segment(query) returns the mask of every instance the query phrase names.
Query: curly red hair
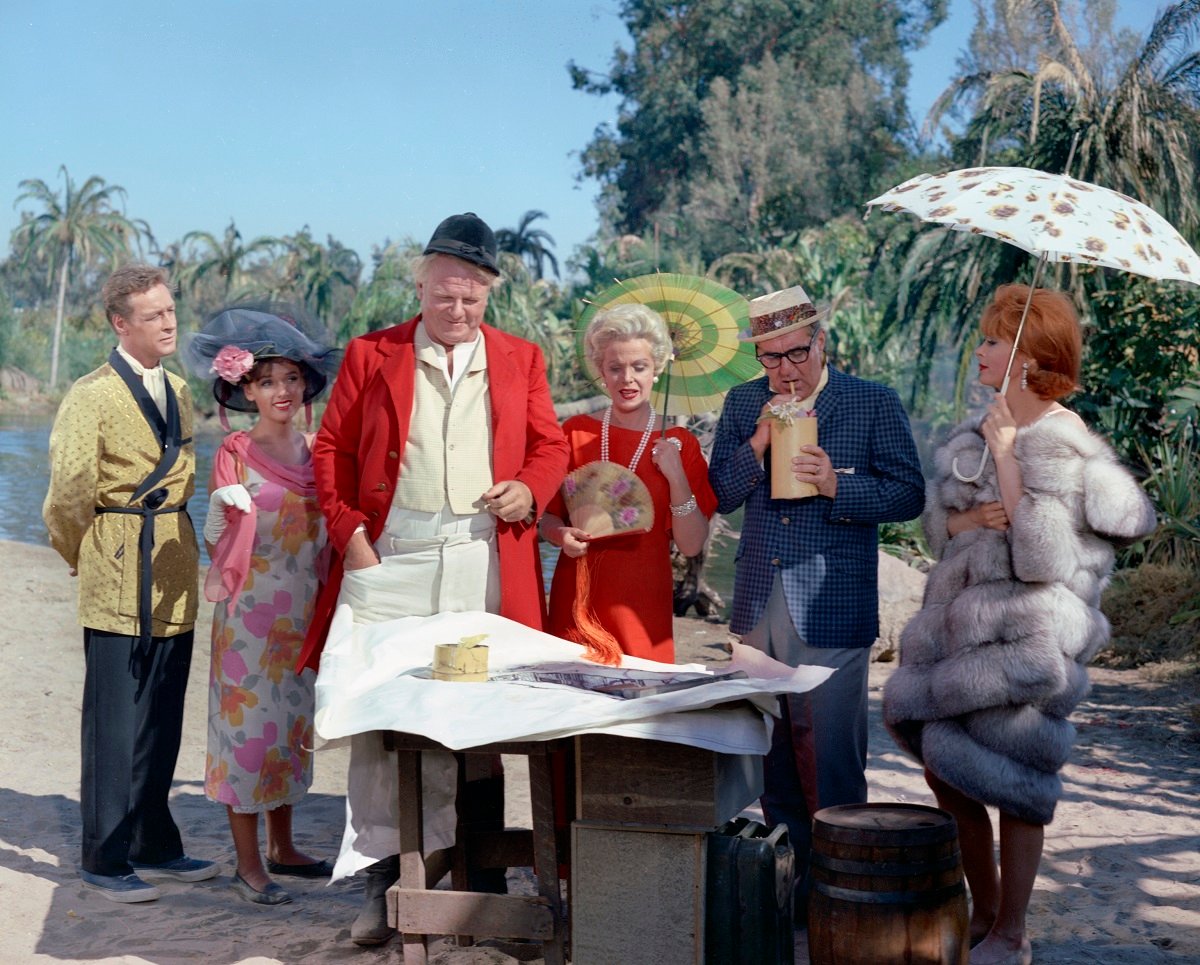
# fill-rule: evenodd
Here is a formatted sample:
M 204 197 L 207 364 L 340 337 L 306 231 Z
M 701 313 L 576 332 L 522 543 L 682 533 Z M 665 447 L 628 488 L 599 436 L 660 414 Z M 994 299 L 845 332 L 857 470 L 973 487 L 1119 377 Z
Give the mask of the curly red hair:
M 1026 375 L 1028 387 L 1041 399 L 1054 400 L 1067 396 L 1078 389 L 1082 351 L 1082 333 L 1078 316 L 1068 296 L 1060 291 L 1040 288 L 1034 291 L 1018 349 L 1035 362 Z M 985 336 L 1013 342 L 1031 289 L 1027 286 L 1016 284 L 1001 285 L 982 314 L 981 328 Z

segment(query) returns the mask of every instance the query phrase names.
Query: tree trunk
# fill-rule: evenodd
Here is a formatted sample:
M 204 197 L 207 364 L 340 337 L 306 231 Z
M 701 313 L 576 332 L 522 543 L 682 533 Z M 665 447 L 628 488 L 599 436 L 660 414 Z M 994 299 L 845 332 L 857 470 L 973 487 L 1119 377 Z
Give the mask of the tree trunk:
M 55 322 L 52 339 L 52 353 L 49 383 L 52 391 L 56 387 L 58 371 L 60 346 L 65 304 L 65 295 L 67 282 L 69 259 L 69 255 L 65 255 L 60 273 Z

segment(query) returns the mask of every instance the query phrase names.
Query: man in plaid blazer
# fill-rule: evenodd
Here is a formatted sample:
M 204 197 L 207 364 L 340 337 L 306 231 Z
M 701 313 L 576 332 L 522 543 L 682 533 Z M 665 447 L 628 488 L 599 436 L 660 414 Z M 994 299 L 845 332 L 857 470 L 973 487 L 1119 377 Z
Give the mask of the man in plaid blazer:
M 913 519 L 923 508 L 924 481 L 907 417 L 894 390 L 841 373 L 826 364 L 823 318 L 799 286 L 751 301 L 749 341 L 754 343 L 766 376 L 733 388 L 726 397 L 712 452 L 710 476 L 721 514 L 745 507 L 737 556 L 731 632 L 743 635 L 743 641 L 792 666 L 809 665 L 835 668 L 834 676 L 813 691 L 783 698 L 765 767 L 764 812 L 770 824 L 787 823 L 797 857 L 797 911 L 803 921 L 812 815 L 822 807 L 866 802 L 867 676 L 870 647 L 878 634 L 877 528 L 880 523 Z M 790 460 L 795 479 L 815 485 L 818 495 L 800 499 L 771 498 L 770 462 L 788 455 L 770 451 L 770 408 L 792 400 L 816 413 L 819 444 L 803 446 Z

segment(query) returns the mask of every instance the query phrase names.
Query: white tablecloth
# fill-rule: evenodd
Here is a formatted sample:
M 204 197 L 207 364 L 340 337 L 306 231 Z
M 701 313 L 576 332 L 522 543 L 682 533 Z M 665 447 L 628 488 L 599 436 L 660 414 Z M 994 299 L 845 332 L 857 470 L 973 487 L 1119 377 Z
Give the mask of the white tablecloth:
M 380 730 L 420 734 L 455 750 L 505 741 L 542 740 L 585 733 L 604 733 L 692 745 L 726 753 L 766 754 L 776 694 L 808 691 L 834 672 L 824 668 L 789 668 L 748 647 L 736 645 L 728 670 L 744 670 L 746 679 L 722 680 L 685 690 L 625 700 L 561 685 L 490 682 L 470 683 L 429 680 L 434 645 L 486 633 L 491 675 L 542 667 L 624 679 L 657 673 L 707 672 L 702 665 L 670 665 L 625 656 L 619 668 L 604 668 L 582 659 L 582 647 L 486 612 L 451 613 L 355 625 L 350 607 L 342 605 L 336 613 L 322 656 L 316 687 L 316 731 L 325 742 Z M 397 851 L 395 759 L 380 752 L 379 758 L 349 776 L 347 801 L 348 825 L 334 877 L 341 877 Z M 431 850 L 453 843 L 453 807 L 443 805 L 439 819 L 426 800 L 426 846 Z M 742 700 L 738 706 L 713 709 Z

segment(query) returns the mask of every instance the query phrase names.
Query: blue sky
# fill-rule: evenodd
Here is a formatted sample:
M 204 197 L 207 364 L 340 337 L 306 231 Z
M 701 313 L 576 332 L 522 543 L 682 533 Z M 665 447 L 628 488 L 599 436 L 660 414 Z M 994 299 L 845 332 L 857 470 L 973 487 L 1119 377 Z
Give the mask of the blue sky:
M 346 0 L 336 5 L 324 0 L 2 0 L 0 18 L 0 239 L 18 223 L 17 182 L 36 176 L 57 187 L 62 163 L 78 183 L 93 173 L 127 189 L 126 213 L 148 221 L 163 244 L 197 228 L 220 235 L 232 216 L 245 237 L 291 233 L 307 224 L 321 241 L 330 233 L 368 259 L 371 245 L 411 235 L 423 241 L 445 214 L 473 209 L 496 227 L 513 226 L 526 209 L 543 209 L 561 261 L 595 231 L 595 183 L 578 181 L 579 155 L 597 125 L 614 118 L 618 101 L 572 91 L 566 62 L 606 70 L 615 45 L 628 43 L 615 0 Z M 915 57 L 909 100 L 917 118 L 945 86 L 974 19 L 970 0 L 952 0 L 952 16 Z M 1143 32 L 1152 20 L 1153 3 L 1121 0 L 1119 21 Z

